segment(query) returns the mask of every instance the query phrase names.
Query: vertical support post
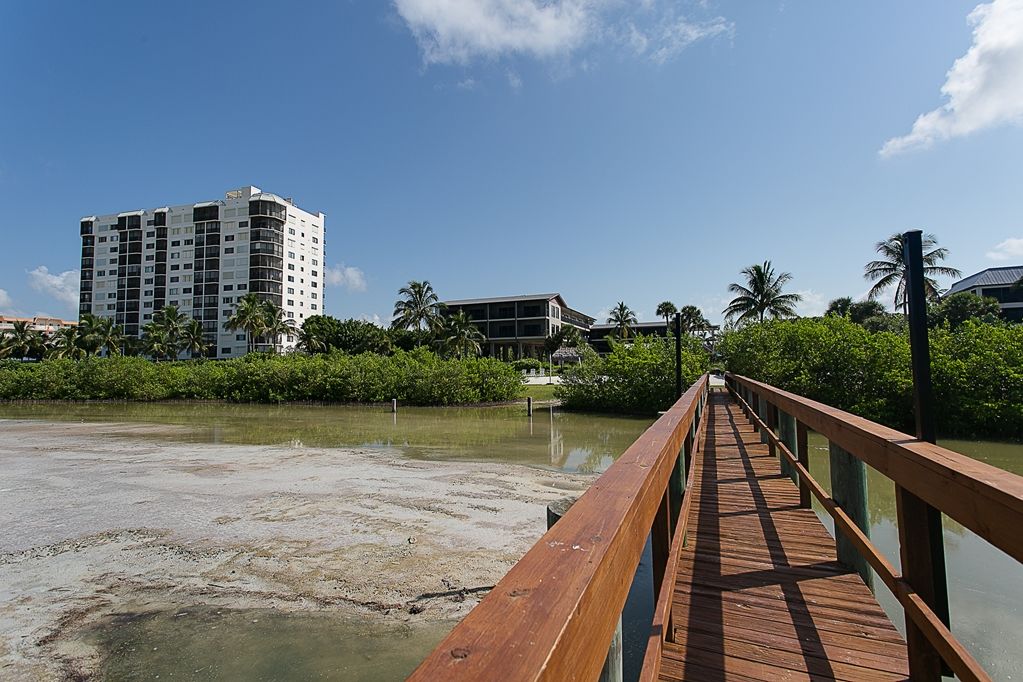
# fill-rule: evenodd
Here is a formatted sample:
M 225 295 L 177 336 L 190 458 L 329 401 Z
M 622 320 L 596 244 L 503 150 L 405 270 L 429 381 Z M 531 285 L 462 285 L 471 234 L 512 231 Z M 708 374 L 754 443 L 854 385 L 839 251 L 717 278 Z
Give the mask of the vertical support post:
M 799 463 L 808 471 L 810 470 L 808 451 L 808 430 L 805 424 L 796 420 L 796 452 Z M 800 492 L 800 507 L 805 508 L 811 508 L 811 495 L 809 487 L 804 479 L 800 478 L 799 486 Z
M 621 616 L 619 616 L 617 627 L 610 643 L 608 653 L 602 670 L 598 682 L 623 682 L 623 628 Z M 568 497 L 554 501 L 547 506 L 547 525 L 548 531 L 568 511 L 577 499 L 576 497 Z
M 392 413 L 396 413 L 397 411 L 397 401 L 396 399 L 392 399 Z
M 835 444 L 830 442 L 829 451 L 832 498 L 850 517 L 855 524 L 869 537 L 869 519 L 867 505 L 867 488 L 865 464 Z M 859 573 L 865 584 L 873 591 L 873 578 L 869 564 L 842 532 L 835 532 L 837 552 L 839 562 Z
M 754 399 L 756 412 L 760 419 L 762 421 L 766 423 L 767 419 L 766 415 L 768 406 L 766 399 L 758 394 L 754 394 Z M 765 430 L 757 428 L 760 434 L 760 442 L 763 444 L 769 443 L 769 439 Z
M 685 477 L 683 473 L 685 466 L 685 445 L 683 444 L 679 451 L 669 477 L 668 488 L 671 516 L 671 526 L 673 529 L 677 527 L 681 508 L 682 500 L 685 493 Z
M 527 416 L 532 416 L 533 414 L 532 397 L 527 397 Z
M 793 455 L 799 458 L 798 441 L 797 434 L 796 419 L 779 409 L 779 437 Z M 781 457 L 781 472 L 786 475 L 795 483 L 800 487 L 802 502 L 802 494 L 803 486 L 799 477 L 794 467 L 792 467 L 787 458 Z
M 778 425 L 777 420 L 777 410 L 775 406 L 768 402 L 766 405 L 767 418 L 766 419 L 767 428 L 769 432 L 777 432 Z M 774 442 L 768 437 L 769 453 L 772 457 L 780 457 Z
M 683 394 L 682 375 L 681 321 L 680 313 L 676 312 L 674 317 L 675 331 L 674 329 L 675 345 L 675 371 L 676 393 L 676 399 L 681 398 Z
M 939 511 L 908 491 L 896 485 L 896 500 L 899 522 L 900 548 L 904 577 L 930 606 L 946 626 L 950 624 L 941 516 Z M 914 395 L 914 411 L 917 439 L 934 444 L 936 437 L 933 410 L 929 346 L 926 315 L 926 295 L 921 230 L 903 233 L 903 253 L 906 275 L 906 301 L 910 333 Z M 942 671 L 941 658 L 914 625 L 907 621 L 907 641 L 909 652 L 911 677 L 915 679 L 938 680 Z

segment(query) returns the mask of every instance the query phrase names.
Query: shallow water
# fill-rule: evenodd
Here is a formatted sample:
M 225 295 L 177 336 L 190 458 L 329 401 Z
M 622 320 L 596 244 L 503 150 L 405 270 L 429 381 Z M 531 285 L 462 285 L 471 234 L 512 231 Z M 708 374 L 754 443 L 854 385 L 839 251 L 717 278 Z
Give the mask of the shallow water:
M 943 516 L 944 544 L 952 631 L 995 680 L 1019 679 L 1023 666 L 1023 649 L 1020 645 L 1020 632 L 1023 628 L 1023 566 L 950 518 Z M 894 485 L 887 477 L 868 467 L 867 480 L 871 540 L 896 567 L 900 567 L 898 535 Z M 1023 475 L 1023 444 L 980 441 L 942 440 L 940 445 L 1016 474 Z M 818 434 L 809 434 L 811 475 L 830 491 L 830 472 L 827 440 Z M 904 634 L 902 608 L 876 575 L 874 581 L 878 600 Z M 814 502 L 816 511 L 834 535 L 834 528 L 830 516 Z
M 210 403 L 41 403 L 0 405 L 0 418 L 155 424 L 176 427 L 153 433 L 151 437 L 187 442 L 256 445 L 289 445 L 313 447 L 361 447 L 394 450 L 417 459 L 486 461 L 523 464 L 574 472 L 602 472 L 652 423 L 651 419 L 569 413 L 539 407 L 529 419 L 524 405 L 474 408 L 427 408 L 399 407 L 397 414 L 391 414 L 389 406 L 241 405 Z M 139 432 L 125 428 L 125 437 L 140 438 Z
M 316 612 L 287 613 L 266 609 L 231 610 L 199 607 L 178 610 L 116 615 L 92 628 L 84 637 L 107 654 L 99 676 L 108 681 L 168 679 L 177 680 L 240 680 L 263 681 L 296 680 L 398 680 L 406 677 L 453 626 L 450 622 L 412 628 L 399 625 L 384 626 L 361 619 Z

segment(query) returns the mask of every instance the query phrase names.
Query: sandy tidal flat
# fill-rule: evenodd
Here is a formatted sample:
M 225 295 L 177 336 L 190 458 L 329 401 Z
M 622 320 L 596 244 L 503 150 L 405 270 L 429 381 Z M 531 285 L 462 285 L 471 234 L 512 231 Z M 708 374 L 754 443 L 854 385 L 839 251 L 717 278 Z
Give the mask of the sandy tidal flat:
M 352 611 L 414 627 L 462 617 L 545 530 L 544 506 L 549 501 L 582 490 L 594 477 L 499 464 L 415 461 L 381 450 L 187 444 L 156 437 L 169 427 L 0 420 L 0 602 L 0 679 L 87 679 L 101 667 L 103 653 L 81 636 L 92 625 L 115 614 L 203 606 L 226 608 L 270 608 L 295 611 Z

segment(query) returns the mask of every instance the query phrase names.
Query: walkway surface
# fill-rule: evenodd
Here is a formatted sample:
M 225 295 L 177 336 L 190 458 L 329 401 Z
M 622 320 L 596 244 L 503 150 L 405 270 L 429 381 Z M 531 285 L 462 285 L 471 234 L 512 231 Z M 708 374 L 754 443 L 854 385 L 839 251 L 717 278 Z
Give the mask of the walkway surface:
M 698 462 L 687 544 L 681 553 L 672 606 L 673 640 L 664 645 L 661 680 L 890 680 L 907 679 L 908 667 L 905 643 L 860 577 L 837 563 L 834 540 L 812 510 L 799 508 L 798 487 L 780 473 L 779 463 L 734 401 L 726 393 L 712 393 L 705 445 Z

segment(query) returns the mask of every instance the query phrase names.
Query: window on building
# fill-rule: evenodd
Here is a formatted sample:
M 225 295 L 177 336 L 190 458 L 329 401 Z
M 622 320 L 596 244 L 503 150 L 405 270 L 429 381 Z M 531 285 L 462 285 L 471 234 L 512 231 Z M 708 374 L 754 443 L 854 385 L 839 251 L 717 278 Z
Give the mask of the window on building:
M 292 299 L 288 299 L 287 301 L 287 305 L 292 306 L 294 306 L 294 300 Z
M 154 278 L 147 278 L 144 280 L 144 284 L 148 285 L 152 285 L 154 282 Z
M 193 245 L 194 241 L 193 239 L 185 239 L 183 243 L 186 246 Z
M 235 288 L 233 284 L 227 284 L 229 285 L 224 285 L 223 290 L 226 291 L 231 291 Z
M 191 294 L 192 292 L 192 287 L 186 287 L 182 288 L 182 294 Z
M 155 254 L 147 254 L 145 257 L 146 262 L 155 261 Z
M 313 310 L 317 310 L 317 304 L 311 304 L 311 309 Z
M 98 239 L 98 243 L 103 243 L 107 242 L 107 237 L 105 236 L 100 236 Z
M 238 284 L 237 287 L 238 290 L 247 290 L 247 284 Z
M 222 299 L 222 303 L 225 304 L 231 304 L 235 301 L 233 297 L 223 297 Z
M 293 295 L 295 292 L 294 288 L 290 287 L 287 288 L 287 293 Z
M 234 248 L 232 247 L 227 247 L 223 250 L 225 254 L 233 254 L 234 252 Z
M 224 237 L 224 241 L 228 242 L 230 241 L 234 241 L 236 236 L 232 235 L 225 235 Z
M 244 221 L 239 221 L 238 226 L 240 228 L 245 228 L 249 226 L 249 221 L 247 220 L 242 220 Z
M 179 240 L 174 240 L 170 243 L 171 247 L 177 247 L 181 245 L 181 241 Z
M 156 267 L 152 266 L 145 266 L 144 271 L 146 273 L 154 273 Z
M 287 277 L 287 281 L 293 283 L 295 280 L 294 276 L 290 276 L 290 275 Z
M 295 253 L 290 251 L 288 253 L 288 257 L 294 259 L 295 257 Z
M 295 269 L 295 268 L 294 264 L 289 263 L 288 265 L 288 269 L 294 271 Z

